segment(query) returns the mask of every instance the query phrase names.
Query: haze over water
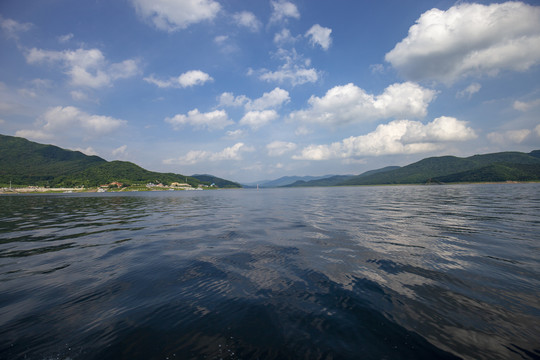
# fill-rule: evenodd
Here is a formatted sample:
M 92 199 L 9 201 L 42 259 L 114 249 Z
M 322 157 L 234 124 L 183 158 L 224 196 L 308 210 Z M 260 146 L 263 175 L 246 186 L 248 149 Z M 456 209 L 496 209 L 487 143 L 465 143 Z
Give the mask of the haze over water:
M 493 359 L 531 359 L 540 358 L 540 238 L 540 184 L 504 184 L 498 185 L 398 186 L 286 189 L 4 196 L 0 197 L 0 359 L 220 359 L 434 359 L 438 358 Z

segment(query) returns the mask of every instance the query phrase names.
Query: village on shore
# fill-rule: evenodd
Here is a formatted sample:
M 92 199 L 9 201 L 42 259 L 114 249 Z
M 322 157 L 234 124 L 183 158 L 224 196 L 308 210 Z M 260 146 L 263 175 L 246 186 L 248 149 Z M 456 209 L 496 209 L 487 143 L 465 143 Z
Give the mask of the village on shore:
M 190 184 L 184 183 L 173 182 L 169 185 L 149 183 L 142 185 L 127 185 L 116 181 L 108 184 L 101 185 L 97 187 L 86 187 L 82 186 L 78 187 L 69 187 L 55 188 L 40 186 L 12 186 L 0 188 L 0 194 L 17 194 L 40 193 L 69 193 L 92 192 L 96 192 L 100 193 L 107 192 L 127 192 L 150 191 L 185 191 L 202 190 L 219 189 L 213 182 L 211 185 L 200 184 L 196 187 L 192 187 Z

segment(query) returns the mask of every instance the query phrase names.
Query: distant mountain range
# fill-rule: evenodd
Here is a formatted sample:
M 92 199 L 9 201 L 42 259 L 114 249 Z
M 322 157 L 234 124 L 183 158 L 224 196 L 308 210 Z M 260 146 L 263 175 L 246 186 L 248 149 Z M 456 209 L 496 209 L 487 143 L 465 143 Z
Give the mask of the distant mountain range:
M 206 174 L 187 176 L 181 174 L 153 172 L 127 161 L 107 161 L 97 156 L 89 156 L 77 151 L 66 150 L 56 146 L 36 143 L 23 138 L 0 135 L 0 186 L 13 185 L 33 185 L 59 187 L 85 186 L 90 187 L 121 181 L 125 185 L 153 183 L 171 184 L 172 182 L 187 183 L 195 187 L 200 184 L 213 184 L 221 188 L 240 188 L 241 184 Z M 288 176 L 273 180 L 259 182 L 259 187 L 265 188 L 274 187 L 339 186 L 355 185 L 449 183 L 474 182 L 534 181 L 540 181 L 540 150 L 535 150 L 529 153 L 515 152 L 504 152 L 479 155 L 463 158 L 452 156 L 430 157 L 403 167 L 392 166 L 365 172 L 359 175 Z M 247 184 L 254 187 L 257 183 Z
M 335 176 L 317 180 L 307 181 L 298 181 L 288 185 L 288 187 L 317 186 L 377 185 L 382 184 L 430 184 L 477 182 L 531 181 L 540 181 L 540 150 L 536 150 L 529 153 L 513 152 L 504 152 L 479 155 L 463 158 L 452 156 L 435 157 L 427 158 L 403 167 L 386 167 L 381 169 L 373 170 L 354 176 Z
M 36 143 L 23 138 L 0 135 L 0 186 L 13 185 L 32 185 L 56 187 L 65 187 L 82 186 L 91 187 L 114 182 L 120 182 L 126 185 L 153 183 L 171 184 L 172 182 L 187 183 L 195 187 L 201 184 L 214 184 L 222 188 L 238 188 L 242 186 L 237 183 L 208 175 L 185 176 L 180 174 L 152 172 L 130 162 L 124 161 L 108 161 L 97 156 L 89 156 L 77 151 L 66 150 L 56 146 Z
M 325 175 L 323 176 L 286 176 L 273 180 L 263 180 L 256 182 L 244 184 L 243 183 L 244 187 L 257 187 L 257 184 L 261 188 L 268 188 L 281 187 L 289 185 L 298 182 L 306 182 L 318 180 L 335 176 L 337 175 Z

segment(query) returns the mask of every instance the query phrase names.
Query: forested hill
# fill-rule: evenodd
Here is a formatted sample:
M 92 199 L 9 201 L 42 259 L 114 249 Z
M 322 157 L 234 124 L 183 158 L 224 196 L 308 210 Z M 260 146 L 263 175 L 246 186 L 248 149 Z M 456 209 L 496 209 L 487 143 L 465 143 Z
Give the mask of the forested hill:
M 89 156 L 77 151 L 66 150 L 56 146 L 36 143 L 23 138 L 0 135 L 0 187 L 8 184 L 17 185 L 33 185 L 59 187 L 83 186 L 90 187 L 115 182 L 120 182 L 126 185 L 153 183 L 162 183 L 166 185 L 173 182 L 188 183 L 193 186 L 201 184 L 207 184 L 207 182 L 196 178 L 179 174 L 152 172 L 130 162 L 122 161 L 108 161 L 97 156 Z M 241 187 L 237 184 L 230 182 L 227 187 Z M 216 178 L 214 183 L 227 180 Z
M 477 155 L 465 158 L 461 158 L 453 156 L 433 157 L 424 159 L 409 165 L 397 168 L 385 168 L 373 173 L 366 173 L 348 178 L 329 184 L 333 186 L 358 185 L 399 184 L 451 183 L 470 182 L 534 181 L 540 181 L 540 150 L 536 150 L 529 153 L 513 152 L 505 152 Z M 307 182 L 299 184 L 293 184 L 293 186 L 324 186 L 328 184 L 318 182 Z
M 192 175 L 192 177 L 204 183 L 211 184 L 215 184 L 217 187 L 222 188 L 238 188 L 243 186 L 235 182 L 216 177 L 212 175 L 204 174 L 194 174 L 196 175 Z

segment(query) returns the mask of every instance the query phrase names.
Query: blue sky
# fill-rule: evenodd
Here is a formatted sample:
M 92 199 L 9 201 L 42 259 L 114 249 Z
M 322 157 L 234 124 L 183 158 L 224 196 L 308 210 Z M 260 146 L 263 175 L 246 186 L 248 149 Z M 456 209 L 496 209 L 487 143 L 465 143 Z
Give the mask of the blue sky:
M 114 0 L 74 1 L 60 0 L 1 1 L 0 7 L 0 132 L 101 156 L 108 160 L 129 160 L 151 170 L 185 174 L 208 173 L 243 183 L 289 175 L 355 174 L 390 165 L 405 165 L 429 156 L 452 155 L 461 156 L 500 151 L 529 151 L 540 148 L 540 11 L 539 2 L 370 1 L 256 0 Z

